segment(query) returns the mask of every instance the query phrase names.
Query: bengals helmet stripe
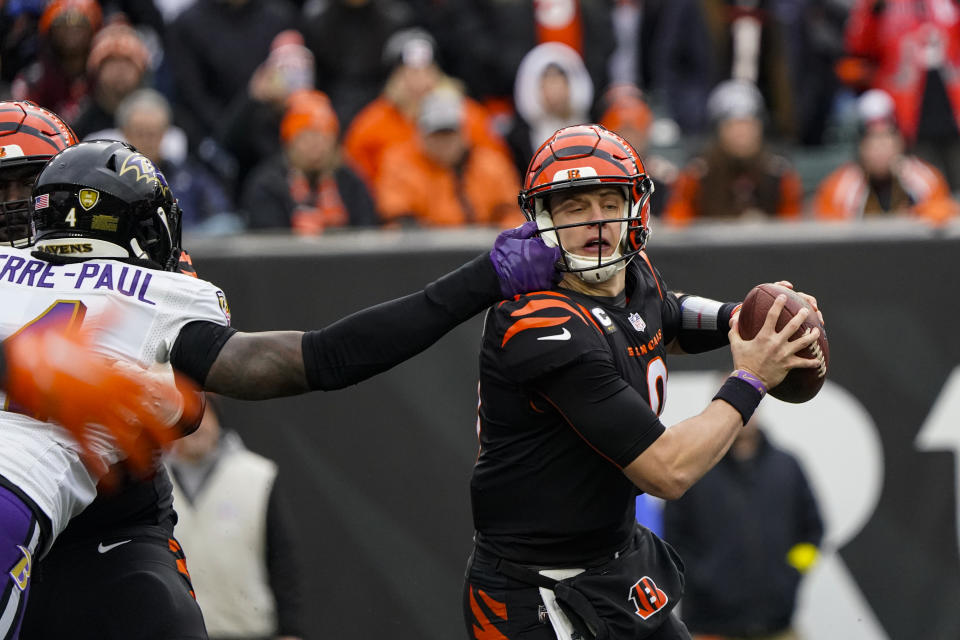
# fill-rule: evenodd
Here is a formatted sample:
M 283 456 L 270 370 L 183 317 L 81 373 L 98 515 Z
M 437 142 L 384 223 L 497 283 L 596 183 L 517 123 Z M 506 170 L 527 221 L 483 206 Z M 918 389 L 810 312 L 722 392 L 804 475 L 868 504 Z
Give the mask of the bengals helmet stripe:
M 78 140 L 72 129 L 53 113 L 28 101 L 0 102 L 0 149 L 7 150 L 9 146 L 15 145 L 23 153 L 13 156 L 8 152 L 0 155 L 0 167 L 12 162 L 35 160 L 44 162 L 61 150 L 76 143 Z

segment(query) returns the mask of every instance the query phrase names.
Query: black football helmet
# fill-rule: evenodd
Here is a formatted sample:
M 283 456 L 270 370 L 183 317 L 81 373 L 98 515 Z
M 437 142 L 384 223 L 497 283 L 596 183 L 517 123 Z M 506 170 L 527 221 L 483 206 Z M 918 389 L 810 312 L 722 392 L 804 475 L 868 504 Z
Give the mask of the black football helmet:
M 37 178 L 33 191 L 35 243 L 38 250 L 50 253 L 65 254 L 78 258 L 109 258 L 150 260 L 164 270 L 176 271 L 181 250 L 181 214 L 165 178 L 154 163 L 125 142 L 97 140 L 70 146 L 51 158 Z

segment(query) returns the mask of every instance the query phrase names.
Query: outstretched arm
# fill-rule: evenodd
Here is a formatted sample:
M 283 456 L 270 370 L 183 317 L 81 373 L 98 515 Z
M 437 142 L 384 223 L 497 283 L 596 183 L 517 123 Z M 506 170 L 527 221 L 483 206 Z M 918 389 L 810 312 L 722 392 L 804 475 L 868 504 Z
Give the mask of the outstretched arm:
M 180 366 L 208 390 L 243 399 L 260 399 L 297 394 L 312 390 L 334 390 L 358 383 L 393 367 L 426 349 L 456 326 L 501 299 L 526 291 L 549 288 L 556 280 L 555 262 L 559 257 L 557 249 L 547 247 L 535 235 L 535 222 L 500 234 L 491 253 L 480 256 L 430 284 L 422 291 L 360 311 L 320 330 L 307 332 L 224 333 L 198 322 L 186 327 L 174 349 L 174 366 Z M 219 341 L 222 346 L 206 360 L 213 363 L 208 367 L 176 362 L 178 358 L 185 361 Z M 214 336 L 199 336 L 204 332 L 221 332 Z

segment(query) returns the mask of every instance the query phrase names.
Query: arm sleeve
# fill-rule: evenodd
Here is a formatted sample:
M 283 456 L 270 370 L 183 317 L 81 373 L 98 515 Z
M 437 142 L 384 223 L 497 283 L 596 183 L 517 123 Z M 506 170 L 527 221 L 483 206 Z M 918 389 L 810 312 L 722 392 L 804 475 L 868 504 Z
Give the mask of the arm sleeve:
M 206 378 L 209 371 L 225 343 L 237 330 L 229 326 L 222 325 L 207 321 L 195 321 L 185 325 L 180 332 L 171 351 L 170 360 L 173 367 L 191 378 L 201 386 L 205 384 Z
M 305 333 L 301 342 L 308 383 L 311 389 L 329 390 L 338 389 L 360 382 L 389 369 L 426 349 L 456 326 L 502 298 L 498 277 L 488 254 L 482 254 L 467 264 L 428 285 L 423 291 L 360 311 L 319 330 Z
M 297 557 L 297 546 L 291 535 L 292 527 L 292 519 L 287 505 L 278 492 L 278 486 L 275 482 L 271 491 L 267 508 L 266 537 L 267 567 L 269 583 L 276 602 L 278 626 L 278 635 L 303 637 L 303 594 L 299 571 L 300 561 Z
M 665 338 L 675 335 L 682 350 L 687 354 L 701 353 L 729 345 L 728 333 L 730 328 L 730 318 L 740 303 L 736 302 L 721 302 L 692 295 L 683 294 L 678 296 L 671 291 L 665 298 L 664 315 Z
M 665 428 L 643 397 L 624 380 L 611 362 L 592 358 L 558 370 L 538 380 L 531 386 L 555 407 L 565 420 L 593 449 L 622 469 L 626 467 L 664 432 Z

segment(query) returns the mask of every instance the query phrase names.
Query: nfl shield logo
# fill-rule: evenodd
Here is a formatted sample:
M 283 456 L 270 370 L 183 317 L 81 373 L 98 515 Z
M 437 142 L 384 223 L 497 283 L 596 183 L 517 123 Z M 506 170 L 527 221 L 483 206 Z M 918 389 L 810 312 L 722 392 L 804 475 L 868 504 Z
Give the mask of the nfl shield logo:
M 644 321 L 641 316 L 637 313 L 633 313 L 628 316 L 629 321 L 636 331 L 641 332 L 645 330 L 646 326 Z

